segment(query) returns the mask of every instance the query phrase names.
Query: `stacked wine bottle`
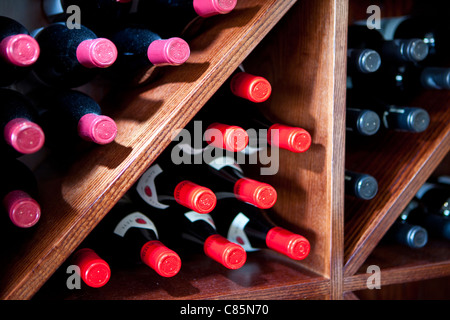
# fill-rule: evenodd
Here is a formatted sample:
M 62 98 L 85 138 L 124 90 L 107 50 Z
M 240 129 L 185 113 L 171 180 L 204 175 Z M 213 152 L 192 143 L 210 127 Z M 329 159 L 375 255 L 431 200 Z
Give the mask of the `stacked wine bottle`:
M 448 176 L 442 176 L 440 177 L 432 177 L 421 187 L 391 228 L 385 236 L 385 241 L 394 241 L 415 249 L 422 248 L 427 244 L 429 237 L 439 239 L 450 240 L 450 180 Z
M 136 77 L 163 66 L 179 66 L 185 63 L 190 55 L 189 44 L 182 38 L 184 30 L 193 20 L 231 12 L 237 1 L 157 1 L 151 3 L 126 0 L 42 0 L 42 6 L 48 23 L 33 30 L 27 29 L 21 22 L 0 14 L 0 95 L 3 105 L 0 113 L 4 139 L 0 142 L 8 170 L 4 170 L 1 190 L 3 218 L 9 219 L 2 227 L 12 222 L 14 228 L 28 229 L 37 224 L 42 215 L 39 193 L 40 184 L 34 171 L 34 160 L 39 162 L 50 154 L 71 157 L 85 148 L 100 147 L 114 142 L 118 133 L 116 121 L 107 114 L 111 112 L 103 105 L 100 98 L 91 96 L 90 85 L 107 84 L 133 85 Z M 81 266 L 83 279 L 92 286 L 104 285 L 109 277 L 109 266 L 90 249 L 77 254 L 76 261 Z
M 448 35 L 449 27 L 441 21 L 420 16 L 406 16 L 392 18 L 382 18 L 381 28 L 375 28 L 363 20 L 348 27 L 348 62 L 346 119 L 347 129 L 347 144 L 370 143 L 371 139 L 383 134 L 389 134 L 393 131 L 416 134 L 424 132 L 430 124 L 430 117 L 427 111 L 427 106 L 416 106 L 414 100 L 424 90 L 450 90 L 450 69 L 444 64 L 450 50 L 444 35 Z M 416 211 L 417 201 L 413 200 L 400 216 L 386 236 L 388 240 L 400 242 L 411 247 L 423 247 L 427 241 L 427 230 L 421 225 L 411 224 L 411 219 L 407 218 L 410 211 Z M 373 199 L 377 195 L 378 185 L 377 179 L 369 174 L 346 170 L 345 189 L 347 195 L 365 200 Z M 353 164 L 349 163 L 347 167 L 351 168 Z
M 258 178 L 246 176 L 239 162 L 251 153 L 258 152 L 265 148 L 282 148 L 295 153 L 307 152 L 311 144 L 311 136 L 305 129 L 272 122 L 258 108 L 258 104 L 267 100 L 271 94 L 271 83 L 263 77 L 250 74 L 239 67 L 189 124 L 173 137 L 172 142 L 142 175 L 126 194 L 98 225 L 81 247 L 92 248 L 113 265 L 138 262 L 147 265 L 162 277 L 174 277 L 182 268 L 182 256 L 188 252 L 200 251 L 214 261 L 231 270 L 239 269 L 246 263 L 247 253 L 263 249 L 273 250 L 295 260 L 306 259 L 310 250 L 310 242 L 303 236 L 290 231 L 272 222 L 270 209 L 275 205 L 277 198 L 276 188 L 264 181 L 264 174 Z M 233 108 L 240 113 L 239 120 L 216 110 L 225 110 L 228 115 Z M 247 133 L 257 129 L 260 134 L 254 135 Z M 255 144 L 255 148 L 249 150 L 249 144 Z M 98 268 L 105 269 L 105 263 Z
M 131 0 L 42 0 L 42 7 L 48 23 L 30 31 L 21 22 L 6 16 L 0 16 L 0 95 L 4 106 L 1 112 L 1 121 L 4 137 L 0 145 L 13 169 L 5 174 L 6 185 L 2 187 L 4 208 L 14 225 L 24 228 L 34 226 L 41 216 L 38 185 L 29 160 L 31 154 L 42 153 L 67 154 L 80 152 L 79 147 L 108 144 L 114 141 L 118 132 L 117 125 L 96 97 L 90 96 L 89 85 L 99 77 L 112 82 L 130 83 L 137 75 L 162 66 L 178 66 L 184 64 L 190 56 L 189 44 L 181 37 L 186 26 L 193 20 L 231 12 L 237 1 L 157 1 L 150 4 L 146 1 L 136 2 L 134 7 Z

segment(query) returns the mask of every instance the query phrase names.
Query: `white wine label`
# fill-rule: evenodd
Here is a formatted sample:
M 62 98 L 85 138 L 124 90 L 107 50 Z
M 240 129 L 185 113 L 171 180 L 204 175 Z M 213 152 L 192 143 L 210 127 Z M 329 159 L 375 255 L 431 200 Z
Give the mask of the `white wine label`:
M 211 225 L 214 229 L 216 229 L 215 224 L 212 218 L 209 214 L 201 214 L 194 211 L 190 211 L 183 214 L 192 222 L 202 220 L 206 222 Z
M 124 237 L 126 233 L 130 228 L 135 227 L 137 228 L 153 230 L 158 237 L 157 229 L 152 221 L 146 216 L 139 212 L 135 212 L 128 215 L 121 220 L 114 229 L 114 233 L 122 237 Z
M 218 157 L 209 162 L 208 165 L 209 165 L 214 168 L 214 169 L 219 170 L 227 166 L 229 166 L 236 169 L 242 173 L 243 173 L 243 170 L 242 169 L 236 162 L 233 158 L 226 156 L 222 156 L 224 157 Z
M 203 153 L 204 149 L 202 148 L 193 148 L 190 144 L 184 143 L 180 143 L 174 146 L 179 149 L 184 153 L 190 155 L 197 155 Z
M 254 251 L 258 251 L 259 249 L 252 247 L 250 241 L 245 233 L 244 229 L 250 219 L 242 213 L 239 213 L 234 219 L 231 224 L 227 234 L 227 239 L 230 241 L 240 245 L 243 247 L 245 251 L 250 252 Z
M 165 209 L 170 206 L 163 204 L 159 201 L 157 192 L 155 184 L 155 179 L 159 174 L 163 172 L 161 168 L 157 163 L 148 169 L 141 177 L 136 187 L 136 189 L 141 198 L 147 203 L 152 206 L 159 209 Z

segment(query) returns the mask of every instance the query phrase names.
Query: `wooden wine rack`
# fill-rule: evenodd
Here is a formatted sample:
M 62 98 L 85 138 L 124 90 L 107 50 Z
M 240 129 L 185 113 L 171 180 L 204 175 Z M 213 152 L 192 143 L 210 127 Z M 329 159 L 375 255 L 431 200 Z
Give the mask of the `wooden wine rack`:
M 17 232 L 1 240 L 0 299 L 327 299 L 355 298 L 352 292 L 365 289 L 369 274 L 365 273 L 367 263 L 380 265 L 382 285 L 446 276 L 450 275 L 450 250 L 448 244 L 434 242 L 428 249 L 384 266 L 383 256 L 403 256 L 409 253 L 393 246 L 383 247 L 377 246 L 380 239 L 421 185 L 431 174 L 450 150 L 448 93 L 425 92 L 417 101 L 418 105 L 427 104 L 432 120 L 430 128 L 419 137 L 400 133 L 384 137 L 360 149 L 346 149 L 345 122 L 346 55 L 347 28 L 349 21 L 365 14 L 367 6 L 379 2 L 382 9 L 392 15 L 403 14 L 408 6 L 393 5 L 395 1 L 374 1 L 370 3 L 342 0 L 265 0 L 239 0 L 236 10 L 230 14 L 197 21 L 187 35 L 192 55 L 184 66 L 160 68 L 161 76 L 150 83 L 133 89 L 125 88 L 101 89 L 104 112 L 116 119 L 119 131 L 116 141 L 109 145 L 89 149 L 67 163 L 61 164 L 54 159 L 47 159 L 35 170 L 40 182 L 43 212 L 41 221 L 31 230 Z M 185 257 L 181 272 L 174 278 L 162 279 L 143 266 L 114 271 L 111 281 L 104 288 L 69 291 L 55 277 L 58 269 L 168 144 L 173 133 L 187 124 L 243 60 L 247 71 L 262 75 L 273 84 L 272 97 L 260 106 L 265 113 L 280 121 L 305 128 L 312 134 L 313 142 L 311 149 L 302 154 L 294 154 L 280 150 L 279 172 L 275 175 L 259 177 L 277 187 L 279 198 L 270 214 L 276 223 L 306 236 L 312 244 L 311 253 L 304 261 L 296 262 L 269 251 L 250 253 L 246 265 L 238 270 L 225 270 L 201 255 Z M 344 197 L 344 169 L 347 165 L 375 175 L 380 181 L 380 193 L 372 202 L 358 202 Z M 0 9 L 32 29 L 45 23 L 42 17 L 35 17 L 40 8 L 36 0 L 8 1 L 1 2 Z M 34 14 L 33 19 L 24 21 L 30 9 Z

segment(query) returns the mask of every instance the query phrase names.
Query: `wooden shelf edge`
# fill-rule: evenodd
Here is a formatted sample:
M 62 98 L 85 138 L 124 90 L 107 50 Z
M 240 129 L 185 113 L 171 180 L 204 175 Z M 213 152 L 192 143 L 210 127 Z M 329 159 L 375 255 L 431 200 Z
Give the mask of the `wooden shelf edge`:
M 381 282 L 381 286 L 404 283 L 450 276 L 450 260 L 440 262 L 423 264 L 423 265 L 410 266 L 381 269 L 381 273 L 380 278 Z M 344 292 L 350 292 L 367 289 L 367 282 L 372 273 L 363 273 L 344 277 Z
M 219 300 L 302 300 L 315 298 L 319 296 L 329 296 L 331 288 L 330 280 L 322 277 L 317 277 L 317 278 L 287 285 L 280 285 L 262 289 L 249 290 L 244 293 L 233 294 L 229 295 L 220 295 L 210 298 L 213 300 L 221 299 Z
M 167 145 L 174 130 L 183 127 L 195 114 L 253 49 L 295 2 L 291 0 L 274 0 L 260 4 L 256 1 L 251 1 L 247 4 L 257 9 L 252 24 L 235 32 L 234 37 L 236 41 L 233 45 L 215 44 L 218 47 L 206 49 L 213 59 L 214 63 L 209 64 L 198 80 L 191 83 L 176 84 L 176 72 L 168 72 L 169 91 L 165 88 L 158 91 L 157 85 L 166 86 L 164 79 L 160 81 L 148 91 L 138 94 L 137 97 L 144 100 L 153 98 L 152 93 L 164 91 L 158 98 L 165 98 L 164 104 L 170 106 L 165 110 L 157 109 L 158 127 L 154 127 L 154 121 L 149 121 L 140 126 L 131 149 L 124 159 L 117 159 L 116 149 L 123 154 L 120 137 L 117 144 L 101 150 L 95 150 L 87 159 L 83 159 L 75 165 L 64 179 L 74 192 L 60 197 L 55 194 L 48 204 L 53 211 L 67 210 L 57 216 L 64 216 L 64 220 L 43 222 L 40 228 L 21 251 L 28 253 L 34 245 L 38 247 L 33 253 L 20 256 L 11 261 L 2 274 L 0 293 L 0 299 L 30 299 L 81 242 Z M 86 166 L 92 170 L 91 186 L 79 179 L 78 171 L 84 172 Z M 103 158 L 112 162 L 110 167 L 97 167 L 96 160 L 100 163 Z M 147 101 L 132 103 L 136 104 L 147 104 Z M 54 234 L 44 239 L 48 232 Z M 196 50 L 194 38 L 194 45 L 191 49 Z M 127 129 L 133 132 L 132 126 Z M 200 46 L 199 51 L 204 49 Z M 167 97 L 168 92 L 171 96 Z
M 39 291 L 35 296 L 33 300 L 45 300 L 49 301 L 57 299 L 70 300 L 168 300 L 256 300 L 308 299 L 319 296 L 329 296 L 331 287 L 329 279 L 308 270 L 296 261 L 270 250 L 262 250 L 249 255 L 246 263 L 241 269 L 231 270 L 225 268 L 200 252 L 194 252 L 182 257 L 183 265 L 179 273 L 171 278 L 162 278 L 144 264 L 125 266 L 110 265 L 113 275 L 108 283 L 103 287 L 95 289 L 84 286 L 79 290 L 67 290 L 65 268 L 61 268 Z M 219 288 L 216 283 L 221 283 Z

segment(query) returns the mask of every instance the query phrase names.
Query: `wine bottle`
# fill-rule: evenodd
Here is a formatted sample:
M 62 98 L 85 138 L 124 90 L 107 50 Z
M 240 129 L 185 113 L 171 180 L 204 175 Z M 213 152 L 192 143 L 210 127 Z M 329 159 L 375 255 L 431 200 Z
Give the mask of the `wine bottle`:
M 440 183 L 426 182 L 419 190 L 416 195 L 416 196 L 426 208 L 427 212 L 447 217 L 450 217 L 450 186 L 444 183 Z
M 203 247 L 203 252 L 210 258 L 229 269 L 238 269 L 245 264 L 247 256 L 245 250 L 239 245 L 231 242 L 217 232 L 215 223 L 210 214 L 203 214 L 180 207 L 178 209 L 170 212 L 170 214 L 161 215 L 154 212 L 147 212 L 151 218 L 159 222 L 161 226 L 161 237 L 181 250 L 189 251 L 199 245 Z
M 17 91 L 10 89 L 2 88 L 0 91 L 0 99 L 2 102 L 2 106 L 0 109 L 0 123 L 3 130 L 4 141 L 1 143 L 3 151 L 13 156 L 18 156 L 24 154 L 31 154 L 40 150 L 44 144 L 45 138 L 44 131 L 38 123 L 38 115 L 32 104 L 27 97 Z
M 347 108 L 346 111 L 346 128 L 347 132 L 349 132 L 364 136 L 370 136 L 376 134 L 380 128 L 381 122 L 380 118 L 376 112 L 367 109 Z
M 84 283 L 90 287 L 97 288 L 103 287 L 107 284 L 110 279 L 111 275 L 111 270 L 109 264 L 96 253 L 93 249 L 89 248 L 80 248 L 73 253 L 70 259 L 70 263 L 78 267 L 77 271 Z
M 144 0 L 138 2 L 137 11 L 141 21 L 145 21 L 152 30 L 164 37 L 176 35 L 181 35 L 185 28 L 190 22 L 199 17 L 207 18 L 216 15 L 230 13 L 236 6 L 237 0 L 228 0 L 224 1 L 214 0 L 164 0 L 148 1 Z
M 416 132 L 416 133 L 425 131 L 428 127 L 430 122 L 430 117 L 428 113 L 425 109 L 417 107 L 412 107 L 387 104 L 381 99 L 373 97 L 367 94 L 362 94 L 355 89 L 347 90 L 347 108 L 351 108 L 371 110 L 377 114 L 381 120 L 381 126 L 386 130 L 392 130 L 412 132 Z
M 364 73 L 362 74 L 376 72 L 380 68 L 381 64 L 381 58 L 380 54 L 376 51 L 368 48 L 360 49 L 349 48 L 347 51 L 347 70 L 349 75 L 353 75 L 359 73 Z
M 80 86 L 90 81 L 98 74 L 99 70 L 110 67 L 115 61 L 117 57 L 117 48 L 109 39 L 103 38 L 98 38 L 93 31 L 82 25 L 71 28 L 62 23 L 53 23 L 35 32 L 35 38 L 39 44 L 41 49 L 40 58 L 35 64 L 33 70 L 38 79 L 50 86 L 72 88 Z
M 21 228 L 29 228 L 33 226 L 39 221 L 41 214 L 41 207 L 37 200 L 39 193 L 36 179 L 33 172 L 22 162 L 17 159 L 4 159 L 3 164 L 4 169 L 1 174 L 2 180 L 1 178 L 2 183 L 0 187 L 0 196 L 5 211 L 14 225 Z
M 117 134 L 117 127 L 115 121 L 111 118 L 102 114 L 102 110 L 99 104 L 93 99 L 85 93 L 71 89 L 62 89 L 57 91 L 49 90 L 43 90 L 37 93 L 34 98 L 37 108 L 41 110 L 40 114 L 41 122 L 51 147 L 64 149 L 67 147 L 71 148 L 72 144 L 79 138 L 86 141 L 101 145 L 103 145 L 113 142 Z
M 414 16 L 404 16 L 388 18 L 383 18 L 381 21 L 381 32 L 385 39 L 389 40 L 394 39 L 405 39 L 418 38 L 428 45 L 429 49 L 429 53 L 427 58 L 424 62 L 428 64 L 435 65 L 447 61 L 449 52 L 450 54 L 450 46 L 447 40 L 447 37 L 450 30 L 446 21 L 441 17 L 437 17 L 430 15 L 416 15 Z
M 115 75 L 129 77 L 128 75 L 133 75 L 142 70 L 155 66 L 169 65 L 176 66 L 183 64 L 189 58 L 190 50 L 188 43 L 184 40 L 177 37 L 173 37 L 166 39 L 162 39 L 158 34 L 153 32 L 149 29 L 140 25 L 129 24 L 112 33 L 109 38 L 116 46 L 118 53 L 117 59 L 113 66 L 108 70 Z
M 160 156 L 164 161 L 172 166 L 171 171 L 188 174 L 191 180 L 212 190 L 218 199 L 229 198 L 235 198 L 241 201 L 250 203 L 260 208 L 267 209 L 272 207 L 275 203 L 277 199 L 277 193 L 275 188 L 267 183 L 246 177 L 242 169 L 233 157 L 221 154 L 214 156 L 204 155 L 201 163 L 182 162 L 186 160 L 183 156 L 179 156 L 179 152 L 183 152 L 182 148 L 176 145 L 172 148 L 168 148 L 166 152 Z
M 364 93 L 372 94 L 375 90 L 377 95 L 384 100 L 388 100 L 393 103 L 409 103 L 417 94 L 426 90 L 450 90 L 450 68 L 438 67 L 424 67 L 422 66 L 389 64 L 374 73 L 363 75 L 359 75 L 357 79 L 352 79 L 348 83 L 348 87 Z
M 150 166 L 142 175 L 136 184 L 132 187 L 131 195 L 134 201 L 145 203 L 156 209 L 169 211 L 178 205 L 182 206 L 203 214 L 209 213 L 214 209 L 217 200 L 215 194 L 208 188 L 191 181 L 192 176 L 187 176 L 187 172 L 175 169 L 166 161 L 159 160 Z
M 355 172 L 350 170 L 345 170 L 345 194 L 364 200 L 369 200 L 373 199 L 376 195 L 378 191 L 378 183 L 376 179 L 372 176 L 368 174 L 364 173 Z
M 132 0 L 43 0 L 42 5 L 44 13 L 48 21 L 52 23 L 57 22 L 65 22 L 74 12 L 72 6 L 76 6 L 76 10 L 79 10 L 81 16 L 81 20 L 84 25 L 98 34 L 101 34 L 126 18 L 129 13 L 132 6 Z
M 444 184 L 430 182 L 426 182 L 419 190 L 416 195 L 416 199 L 421 205 L 422 210 L 416 212 L 416 214 L 412 217 L 415 222 L 423 226 L 428 230 L 430 234 L 439 237 L 450 240 L 450 188 L 448 185 Z
M 30 36 L 28 30 L 21 24 L 17 21 L 8 17 L 0 16 L 0 86 L 3 87 L 8 86 L 22 79 L 30 72 L 31 68 L 39 58 L 40 52 L 40 48 L 38 43 L 34 38 Z
M 382 34 L 376 29 L 370 29 L 363 25 L 351 25 L 348 29 L 348 47 L 354 49 L 372 49 L 379 53 L 381 61 L 398 62 L 409 62 L 416 63 L 422 61 L 427 57 L 429 49 L 427 44 L 421 38 L 398 38 L 390 40 L 385 40 Z
M 295 260 L 301 260 L 306 258 L 310 251 L 310 243 L 304 236 L 294 233 L 286 229 L 276 225 L 269 219 L 266 212 L 251 205 L 230 199 L 218 201 L 217 209 L 210 214 L 216 222 L 218 232 L 225 236 L 232 242 L 239 244 L 248 252 L 269 248 Z
M 414 249 L 418 249 L 423 247 L 427 244 L 428 240 L 428 233 L 426 229 L 419 225 L 412 223 L 410 218 L 411 212 L 418 209 L 418 203 L 412 200 L 403 211 L 398 218 L 393 224 L 385 235 L 385 240 L 402 244 Z
M 192 155 L 201 154 L 207 150 L 210 151 L 215 148 L 232 152 L 238 152 L 244 150 L 249 141 L 248 133 L 241 127 L 232 122 L 224 121 L 212 110 L 205 108 L 198 112 L 198 113 L 183 129 L 179 130 L 177 135 L 173 137 L 172 144 L 176 144 L 178 148 L 182 148 L 186 154 Z M 218 121 L 215 119 L 221 119 Z
M 161 225 L 149 217 L 141 207 L 125 196 L 117 203 L 93 231 L 90 241 L 96 244 L 97 251 L 103 256 L 108 258 L 113 265 L 129 265 L 139 263 L 144 263 L 155 271 L 161 276 L 166 277 L 172 277 L 179 273 L 181 266 L 181 260 L 178 254 L 174 251 L 166 246 L 160 237 L 160 229 Z

